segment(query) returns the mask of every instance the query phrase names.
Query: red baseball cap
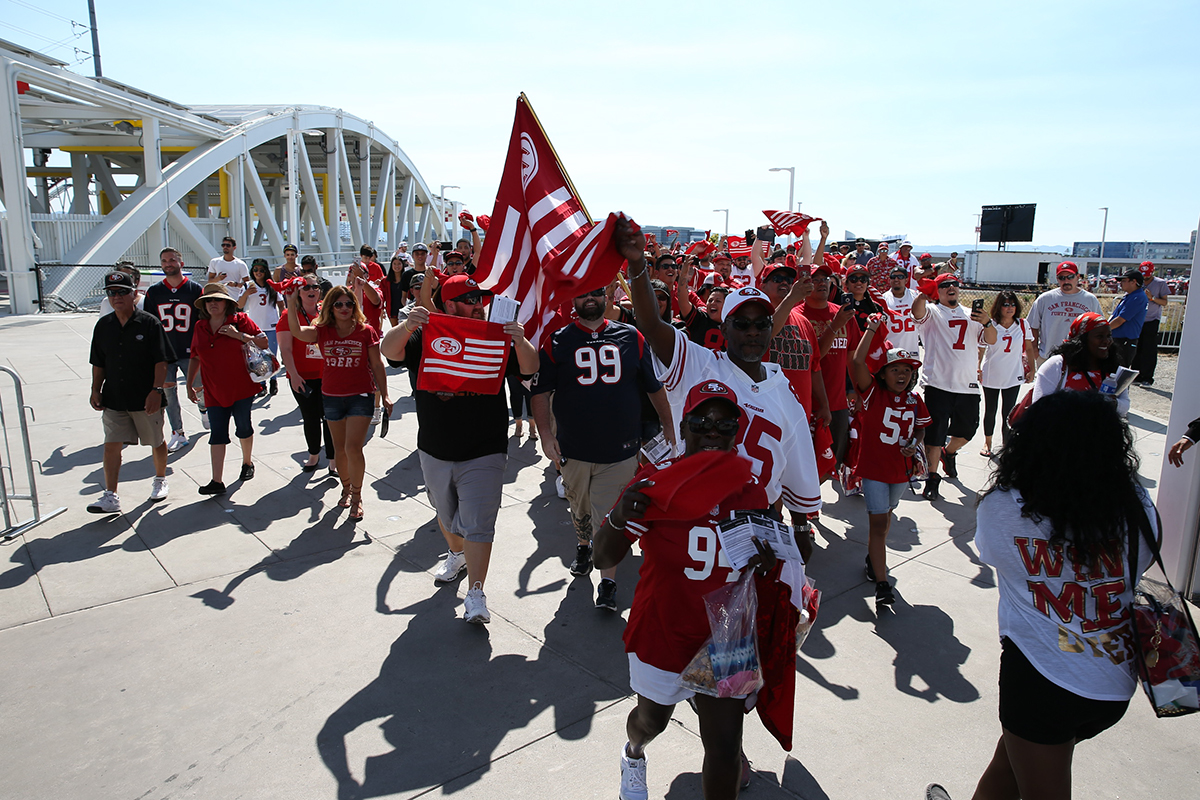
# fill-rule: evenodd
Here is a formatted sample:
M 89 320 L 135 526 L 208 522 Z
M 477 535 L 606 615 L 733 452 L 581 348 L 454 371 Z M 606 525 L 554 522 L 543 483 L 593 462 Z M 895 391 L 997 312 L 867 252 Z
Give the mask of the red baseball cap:
M 446 279 L 440 284 L 441 298 L 443 302 L 450 301 L 458 301 L 475 297 L 482 297 L 489 298 L 493 296 L 493 291 L 480 288 L 478 284 L 471 276 L 464 274 L 457 274 Z
M 713 262 L 723 260 L 728 261 L 732 260 L 728 252 L 722 251 L 713 255 L 712 258 Z
M 1068 261 L 1064 261 L 1059 264 L 1056 270 L 1056 275 L 1064 273 L 1068 273 L 1078 275 L 1078 268 L 1075 263 Z
M 1096 328 L 1109 324 L 1109 320 L 1101 315 L 1094 312 L 1086 312 L 1079 315 L 1072 321 L 1069 331 L 1069 337 L 1074 337 L 1080 335 L 1084 335 Z
M 929 253 L 922 253 L 918 258 L 919 261 L 923 261 L 927 259 L 932 259 L 932 255 Z
M 770 313 L 774 313 L 774 307 L 767 295 L 754 287 L 744 287 L 728 294 L 722 309 L 722 322 L 729 318 L 740 305 L 750 302 L 757 302 Z
M 796 266 L 785 263 L 779 264 L 771 264 L 766 267 L 761 274 L 760 281 L 760 285 L 765 284 L 772 274 L 781 270 L 786 271 L 791 273 L 791 281 L 794 282 L 798 276 L 798 270 Z
M 1148 260 L 1141 262 L 1138 269 L 1141 273 L 1148 278 L 1154 271 L 1155 267 L 1154 263 Z
M 724 400 L 734 409 L 736 416 L 741 417 L 741 410 L 737 403 L 736 394 L 724 383 L 714 380 L 706 380 L 692 387 L 688 392 L 683 410 L 683 414 L 688 414 L 700 405 L 710 400 Z

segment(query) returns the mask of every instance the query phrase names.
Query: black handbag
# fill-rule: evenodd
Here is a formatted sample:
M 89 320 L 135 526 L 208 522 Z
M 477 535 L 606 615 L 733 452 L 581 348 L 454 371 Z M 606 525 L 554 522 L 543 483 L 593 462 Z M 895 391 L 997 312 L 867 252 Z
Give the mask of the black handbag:
M 1137 534 L 1131 530 L 1128 535 L 1128 558 L 1131 580 L 1137 580 L 1131 610 L 1132 644 L 1138 680 L 1158 717 L 1182 716 L 1200 711 L 1200 638 L 1186 602 L 1170 583 L 1139 576 L 1137 568 L 1138 542 Z M 1148 515 L 1143 513 L 1138 528 L 1154 555 L 1154 561 L 1166 576 L 1157 541 L 1151 529 Z

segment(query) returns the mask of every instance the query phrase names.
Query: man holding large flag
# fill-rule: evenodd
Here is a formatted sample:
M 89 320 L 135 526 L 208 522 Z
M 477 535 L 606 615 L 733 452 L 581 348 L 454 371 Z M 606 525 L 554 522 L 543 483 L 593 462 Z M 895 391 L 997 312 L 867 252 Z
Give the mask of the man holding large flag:
M 469 588 L 464 603 L 464 620 L 479 624 L 491 622 L 483 589 L 490 559 L 508 452 L 508 406 L 503 391 L 503 376 L 516 375 L 527 381 L 538 371 L 539 355 L 516 321 L 501 325 L 485 322 L 484 302 L 493 295 L 464 273 L 450 277 L 441 284 L 441 297 L 446 313 L 432 316 L 426 308 L 415 306 L 402 326 L 390 329 L 380 346 L 386 358 L 403 362 L 419 380 L 414 395 L 419 425 L 417 447 L 427 489 L 450 552 L 435 575 L 436 582 L 451 582 L 466 568 Z M 438 333 L 426 335 L 430 327 L 436 327 Z

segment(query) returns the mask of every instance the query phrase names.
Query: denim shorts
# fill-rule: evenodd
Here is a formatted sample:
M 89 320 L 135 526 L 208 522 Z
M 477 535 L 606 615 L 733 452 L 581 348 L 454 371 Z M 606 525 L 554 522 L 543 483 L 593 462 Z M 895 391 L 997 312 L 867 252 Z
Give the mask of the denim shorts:
M 862 490 L 868 514 L 886 514 L 897 507 L 901 498 L 904 489 L 909 487 L 908 482 L 891 484 L 864 478 L 862 482 Z
M 348 417 L 357 416 L 372 417 L 374 412 L 374 394 L 358 394 L 360 395 L 340 396 L 323 395 L 324 413 L 326 421 L 333 422 L 340 421 Z

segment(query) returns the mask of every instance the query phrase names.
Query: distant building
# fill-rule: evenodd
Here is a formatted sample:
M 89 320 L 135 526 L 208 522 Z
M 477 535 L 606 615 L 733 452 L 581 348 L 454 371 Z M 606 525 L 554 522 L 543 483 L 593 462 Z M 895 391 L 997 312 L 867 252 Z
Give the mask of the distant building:
M 1109 241 L 1104 243 L 1104 259 L 1132 259 L 1158 261 L 1178 260 L 1189 261 L 1193 259 L 1196 233 L 1192 231 L 1191 242 Z M 1101 243 L 1097 241 L 1091 242 L 1074 242 L 1072 256 L 1079 258 L 1099 258 Z
M 668 246 L 678 237 L 679 242 L 686 244 L 699 241 L 705 238 L 705 231 L 685 226 L 666 226 L 642 225 L 641 228 L 644 234 L 653 234 L 661 246 Z M 676 231 L 677 233 L 666 234 L 667 230 Z

